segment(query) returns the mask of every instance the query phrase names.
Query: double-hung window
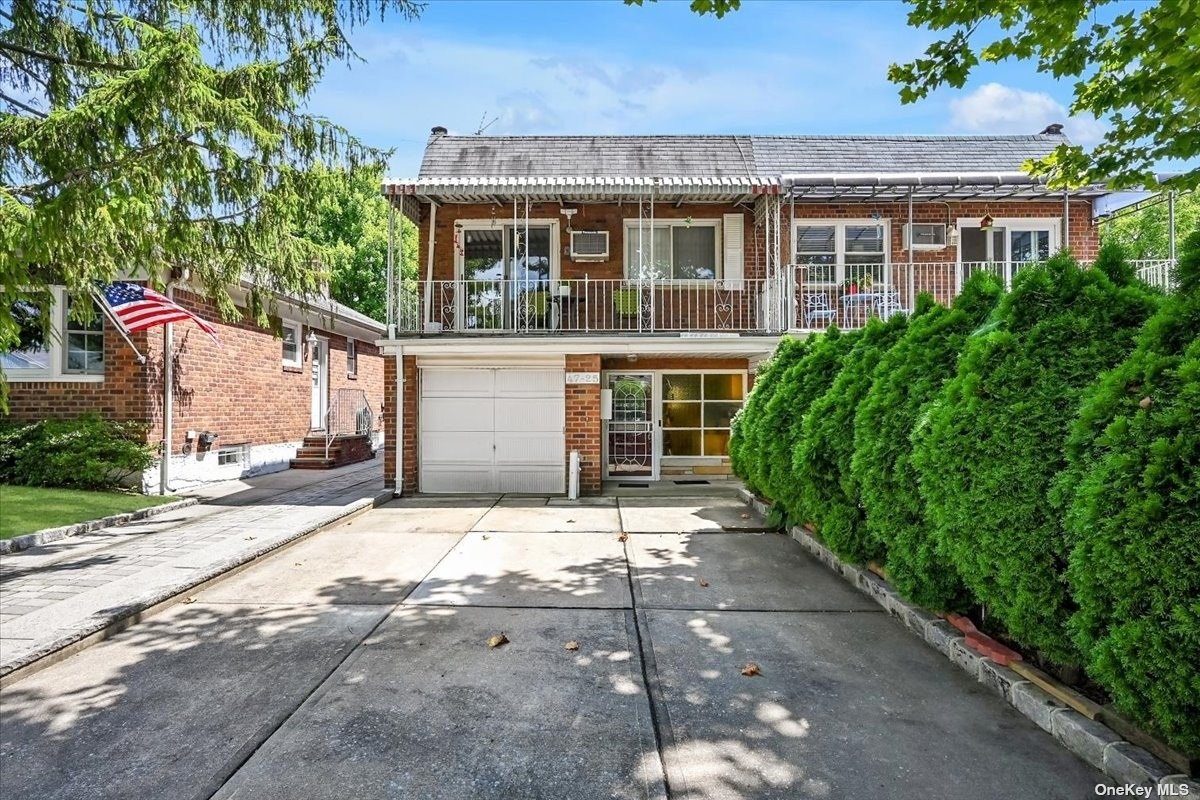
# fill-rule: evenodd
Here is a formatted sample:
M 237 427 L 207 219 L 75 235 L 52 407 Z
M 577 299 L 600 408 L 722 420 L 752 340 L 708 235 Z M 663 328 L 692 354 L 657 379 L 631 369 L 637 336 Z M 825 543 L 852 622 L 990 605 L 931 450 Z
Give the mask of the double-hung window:
M 652 227 L 648 221 L 627 221 L 625 227 L 625 276 L 631 280 L 714 280 L 721 276 L 719 221 L 713 220 L 700 221 L 681 219 L 655 221 Z
M 4 369 L 6 378 L 14 382 L 37 381 L 98 382 L 104 379 L 105 322 L 102 310 L 88 297 L 73 298 L 63 286 L 49 288 L 42 296 L 31 295 L 14 303 L 10 311 L 20 327 L 20 342 L 14 350 L 0 353 L 0 366 Z M 90 305 L 91 316 L 87 321 L 72 318 L 72 308 L 79 317 L 82 310 L 76 303 Z
M 300 323 L 284 322 L 281 327 L 282 347 L 282 364 L 286 367 L 302 367 L 302 355 L 301 346 L 302 340 Z
M 99 307 L 91 300 L 83 301 L 91 304 L 91 313 L 88 322 L 72 318 L 72 313 L 78 300 L 73 296 L 67 295 L 64 324 L 64 372 L 70 374 L 97 375 L 104 373 L 104 328 L 103 315 Z
M 795 263 L 804 267 L 799 279 L 808 284 L 830 284 L 848 282 L 861 283 L 868 279 L 874 283 L 882 283 L 888 258 L 888 225 L 884 222 L 872 220 L 850 220 L 846 221 L 806 221 L 797 223 L 795 231 Z
M 346 346 L 346 355 L 347 373 L 348 377 L 357 377 L 357 352 L 356 341 L 348 338 Z

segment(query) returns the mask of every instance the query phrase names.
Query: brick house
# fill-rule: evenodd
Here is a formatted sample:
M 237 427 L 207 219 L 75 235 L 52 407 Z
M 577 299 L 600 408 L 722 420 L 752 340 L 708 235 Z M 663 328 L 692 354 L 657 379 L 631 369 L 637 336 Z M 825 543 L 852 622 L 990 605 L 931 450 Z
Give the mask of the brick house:
M 175 302 L 216 325 L 220 346 L 190 322 L 173 325 L 173 378 L 169 489 L 175 490 L 207 481 L 225 480 L 288 468 L 305 444 L 296 466 L 325 466 L 325 435 L 345 434 L 331 442 L 330 462 L 370 457 L 382 440 L 380 410 L 383 399 L 384 358 L 375 342 L 386 332 L 383 325 L 327 297 L 302 302 L 279 296 L 271 328 L 258 327 L 247 313 L 238 321 L 222 321 L 215 306 L 201 295 L 177 287 L 173 295 Z M 159 445 L 163 438 L 163 327 L 130 335 L 134 347 L 147 358 L 143 365 L 112 323 L 100 314 L 90 325 L 67 319 L 68 293 L 59 287 L 54 293 L 52 336 L 46 347 L 0 355 L 10 389 L 9 417 L 18 420 L 69 418 L 93 411 L 108 419 L 146 423 L 148 443 Z M 160 471 L 156 465 L 143 475 L 143 490 L 158 490 Z M 234 302 L 245 302 L 248 287 L 233 289 Z
M 419 227 L 419 281 L 395 291 L 388 336 L 379 343 L 385 358 L 386 482 L 405 492 L 565 492 L 572 452 L 579 452 L 581 493 L 598 493 L 606 481 L 698 480 L 728 473 L 729 422 L 743 402 L 757 367 L 784 334 L 801 335 L 830 326 L 858 328 L 870 317 L 907 312 L 922 291 L 948 303 L 975 270 L 994 270 L 1008 285 L 1021 266 L 1068 247 L 1082 260 L 1094 259 L 1099 245 L 1093 203 L 1108 192 L 1101 186 L 1052 192 L 1021 170 L 1027 160 L 1046 155 L 1064 140 L 1058 125 L 1039 136 L 700 136 L 518 137 L 456 136 L 434 127 L 418 177 L 383 184 L 394 214 L 404 214 Z

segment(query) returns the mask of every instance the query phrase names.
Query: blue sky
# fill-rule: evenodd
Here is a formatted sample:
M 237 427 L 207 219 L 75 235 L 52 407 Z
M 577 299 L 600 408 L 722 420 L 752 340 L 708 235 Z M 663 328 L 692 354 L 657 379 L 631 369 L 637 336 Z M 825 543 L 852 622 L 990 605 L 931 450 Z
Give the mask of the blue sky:
M 415 176 L 431 125 L 443 125 L 456 133 L 474 133 L 486 116 L 489 134 L 805 133 L 1035 133 L 1051 122 L 1064 122 L 1074 141 L 1093 144 L 1104 129 L 1093 119 L 1068 119 L 1071 85 L 1040 74 L 1029 62 L 979 66 L 964 90 L 943 90 L 916 105 L 902 106 L 886 75 L 888 64 L 917 57 L 935 36 L 906 26 L 906 7 L 898 2 L 787 2 L 783 0 L 745 0 L 742 9 L 720 20 L 694 15 L 682 0 L 628 7 L 618 0 L 528 0 L 432 0 L 419 20 L 375 22 L 352 32 L 352 41 L 365 62 L 331 68 L 311 98 L 309 109 L 341 123 L 370 144 L 396 150 L 390 169 L 394 176 Z

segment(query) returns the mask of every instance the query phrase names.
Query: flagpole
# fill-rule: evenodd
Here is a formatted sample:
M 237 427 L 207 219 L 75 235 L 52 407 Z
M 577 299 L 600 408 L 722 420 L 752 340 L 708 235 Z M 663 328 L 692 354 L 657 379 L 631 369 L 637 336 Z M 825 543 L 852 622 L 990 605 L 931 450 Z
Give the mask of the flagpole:
M 162 372 L 163 376 L 163 435 L 160 465 L 160 495 L 167 495 L 169 487 L 171 447 L 173 436 L 173 323 L 167 322 L 163 327 L 163 342 L 164 364 Z M 166 287 L 166 297 L 173 302 L 173 285 L 169 282 Z
M 103 314 L 110 321 L 120 334 L 126 343 L 134 353 L 139 364 L 145 364 L 147 359 L 135 346 L 129 336 L 128 332 L 123 324 L 115 316 L 112 312 L 107 302 L 94 287 L 91 291 L 93 298 Z

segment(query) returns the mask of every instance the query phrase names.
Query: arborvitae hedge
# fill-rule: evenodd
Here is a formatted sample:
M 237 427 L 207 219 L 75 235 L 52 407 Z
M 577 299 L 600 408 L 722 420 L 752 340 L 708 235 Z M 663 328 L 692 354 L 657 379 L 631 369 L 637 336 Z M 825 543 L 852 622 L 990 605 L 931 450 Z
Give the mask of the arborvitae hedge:
M 793 470 L 793 450 L 801 434 L 802 420 L 811 403 L 827 390 L 842 367 L 844 358 L 859 338 L 859 330 L 843 333 L 831 327 L 826 333 L 813 336 L 804 357 L 783 375 L 781 387 L 772 399 L 767 412 L 770 424 L 764 427 L 764 439 L 767 435 L 765 454 L 768 482 L 764 487 L 770 497 L 782 508 L 786 519 L 802 523 L 811 521 L 811 510 L 802 504 Z
M 979 271 L 967 282 L 952 308 L 936 305 L 924 311 L 925 300 L 918 301 L 918 310 L 904 335 L 880 360 L 867 393 L 854 416 L 854 454 L 850 468 L 859 488 L 871 550 L 884 555 L 889 579 L 905 597 L 931 609 L 962 609 L 968 602 L 960 578 L 946 558 L 938 556 L 930 535 L 912 461 L 911 437 L 924 408 L 955 373 L 955 365 L 968 335 L 981 325 L 994 308 L 1002 294 L 1002 283 L 991 273 Z
M 908 315 L 896 314 L 885 322 L 873 317 L 864 328 L 856 343 L 843 360 L 843 365 L 826 392 L 812 402 L 803 418 L 799 440 L 795 444 L 793 459 L 793 479 L 796 486 L 797 508 L 802 508 L 815 524 L 823 541 L 841 556 L 860 562 L 881 558 L 883 553 L 867 538 L 858 487 L 850 468 L 854 450 L 854 417 L 857 407 L 870 387 L 874 369 L 884 355 L 907 329 Z
M 742 409 L 733 420 L 729 449 L 732 469 L 751 491 L 762 493 L 764 484 L 765 445 L 764 430 L 765 411 L 774 395 L 781 385 L 784 373 L 804 356 L 809 339 L 797 339 L 785 336 L 781 340 L 772 356 L 759 365 L 753 386 Z
M 913 461 L 938 549 L 949 557 L 973 595 L 1016 638 L 1060 663 L 1074 663 L 1079 657 L 1065 625 L 1070 609 L 1063 577 L 1067 559 L 1062 517 L 1050 502 L 1049 491 L 1056 475 L 1065 465 L 1066 437 L 1084 391 L 1099 373 L 1121 361 L 1130 352 L 1136 331 L 1155 308 L 1155 296 L 1142 286 L 1115 284 L 1106 272 L 1126 269 L 1118 253 L 1104 252 L 1095 269 L 1081 269 L 1067 254 L 1020 270 L 1011 293 L 1001 302 L 987 332 L 968 338 L 955 375 L 930 407 L 927 428 L 915 434 Z
M 1109 691 L 1120 710 L 1151 726 L 1182 750 L 1200 753 L 1200 233 L 1190 236 L 1179 266 L 1180 287 L 1140 332 L 1134 352 L 1088 391 L 1066 447 L 1071 466 L 1061 477 L 1061 496 L 1069 506 L 1065 528 L 1074 544 L 1067 576 L 1078 608 L 1070 623 L 1089 675 Z

